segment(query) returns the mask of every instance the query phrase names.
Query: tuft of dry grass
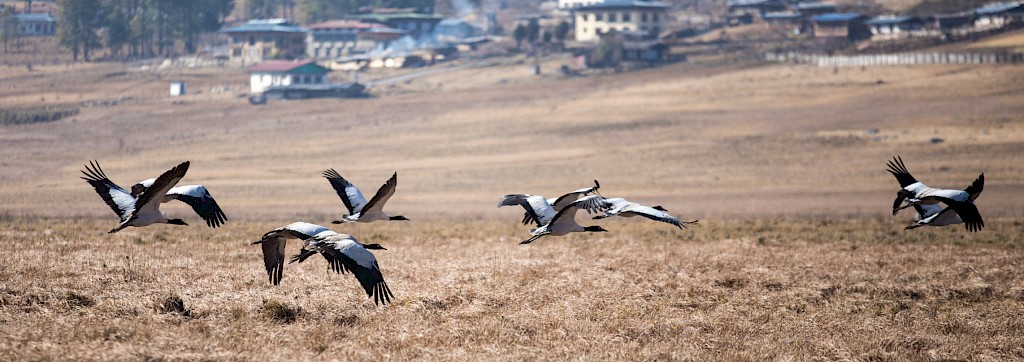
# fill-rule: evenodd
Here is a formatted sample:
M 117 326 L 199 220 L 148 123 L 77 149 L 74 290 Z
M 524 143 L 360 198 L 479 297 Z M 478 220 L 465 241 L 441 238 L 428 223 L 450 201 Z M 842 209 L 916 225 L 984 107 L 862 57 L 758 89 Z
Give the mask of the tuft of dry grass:
M 288 304 L 274 300 L 264 300 L 262 305 L 260 308 L 260 313 L 265 317 L 272 320 L 285 323 L 289 323 L 294 322 L 301 313 L 301 308 L 292 306 Z
M 611 219 L 599 221 L 610 233 L 543 238 L 528 246 L 517 245 L 529 230 L 514 218 L 440 223 L 421 221 L 338 226 L 336 230 L 355 233 L 361 242 L 381 242 L 389 249 L 375 254 L 397 299 L 388 306 L 375 307 L 350 274 L 333 274 L 321 260 L 286 265 L 281 286 L 268 285 L 259 250 L 247 242 L 281 223 L 232 222 L 221 228 L 158 226 L 106 235 L 107 221 L 17 218 L 1 227 L 0 282 L 0 359 L 132 359 L 136 358 L 289 359 L 485 359 L 489 360 L 642 359 L 669 360 L 886 359 L 1024 359 L 1024 271 L 1021 254 L 1024 223 L 993 217 L 981 233 L 968 234 L 960 227 L 902 230 L 902 221 L 869 218 L 817 217 L 706 220 L 686 231 L 644 220 Z M 287 253 L 298 253 L 298 243 L 291 243 Z
M 154 309 L 159 313 L 167 314 L 171 313 L 180 315 L 184 317 L 191 317 L 191 310 L 187 309 L 184 302 L 181 297 L 174 293 L 172 293 L 167 295 L 154 304 Z

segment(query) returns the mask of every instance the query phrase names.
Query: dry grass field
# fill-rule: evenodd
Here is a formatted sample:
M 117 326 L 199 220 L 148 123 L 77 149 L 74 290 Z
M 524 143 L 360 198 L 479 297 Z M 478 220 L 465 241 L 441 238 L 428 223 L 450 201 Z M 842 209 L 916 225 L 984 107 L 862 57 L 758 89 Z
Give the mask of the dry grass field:
M 513 59 L 503 65 L 441 73 L 373 90 L 374 98 L 347 100 L 272 101 L 264 106 L 250 106 L 244 98 L 247 75 L 231 68 L 149 71 L 106 64 L 0 69 L 0 107 L 87 103 L 76 116 L 54 122 L 0 128 L 0 289 L 0 359 L 372 359 L 521 360 L 525 359 L 784 360 L 1024 360 L 1024 225 L 1021 221 L 1024 179 L 1024 75 L 1019 66 L 952 66 L 846 69 L 705 60 L 628 73 L 564 78 L 552 72 L 564 59 L 548 60 L 541 78 Z M 268 230 L 296 220 L 325 224 L 343 208 L 318 172 L 331 166 L 370 193 L 397 170 L 399 189 L 386 208 L 413 221 L 335 227 L 390 249 L 376 254 L 397 301 L 375 308 L 350 275 L 330 275 L 320 258 L 287 267 L 281 287 L 268 286 L 258 247 L 247 244 Z M 77 174 L 84 163 L 98 158 L 109 176 L 126 187 L 187 159 L 193 162 L 184 183 L 206 184 L 231 219 L 224 228 L 206 229 L 185 205 L 166 204 L 165 212 L 185 218 L 192 227 L 158 226 L 104 234 L 117 220 Z M 587 220 L 612 232 L 545 239 L 521 247 L 529 229 L 517 223 L 522 211 L 494 208 L 500 195 L 516 192 L 554 195 L 601 180 L 603 195 L 662 205 L 682 218 L 702 221 L 687 231 L 643 220 Z M 964 188 L 982 171 L 988 182 L 978 202 L 987 226 L 970 235 L 962 227 L 903 229 L 910 215 L 888 216 L 897 183 L 884 169 L 885 161 L 898 153 L 917 177 L 937 187 Z M 186 80 L 194 93 L 180 98 L 165 97 L 169 80 Z

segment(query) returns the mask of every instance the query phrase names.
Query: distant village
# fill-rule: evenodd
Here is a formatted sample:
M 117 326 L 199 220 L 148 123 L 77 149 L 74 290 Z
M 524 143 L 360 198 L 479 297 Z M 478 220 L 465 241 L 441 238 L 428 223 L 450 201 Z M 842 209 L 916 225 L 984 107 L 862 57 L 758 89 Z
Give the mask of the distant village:
M 781 0 L 733 0 L 701 12 L 683 4 L 637 0 L 561 0 L 545 2 L 531 12 L 520 12 L 512 18 L 479 7 L 459 12 L 457 17 L 434 13 L 433 8 L 371 8 L 342 18 L 301 25 L 288 18 L 249 19 L 225 24 L 215 36 L 205 37 L 199 55 L 225 66 L 238 66 L 250 73 L 250 91 L 255 94 L 270 94 L 286 98 L 314 96 L 349 96 L 362 94 L 363 88 L 354 77 L 351 83 L 328 83 L 326 74 L 332 70 L 355 74 L 376 68 L 404 68 L 426 66 L 465 57 L 481 58 L 521 53 L 533 54 L 572 53 L 572 61 L 560 70 L 567 74 L 576 74 L 585 69 L 635 63 L 647 66 L 686 59 L 685 46 L 713 44 L 722 49 L 763 49 L 767 45 L 776 52 L 793 51 L 835 54 L 899 51 L 994 34 L 1024 27 L 1024 2 L 993 3 L 959 12 L 927 15 L 876 14 L 853 11 L 837 3 Z M 14 30 L 17 37 L 55 37 L 61 20 L 54 1 L 34 1 L 38 6 L 3 8 L 4 47 Z M 729 29 L 754 29 L 742 37 L 730 36 Z

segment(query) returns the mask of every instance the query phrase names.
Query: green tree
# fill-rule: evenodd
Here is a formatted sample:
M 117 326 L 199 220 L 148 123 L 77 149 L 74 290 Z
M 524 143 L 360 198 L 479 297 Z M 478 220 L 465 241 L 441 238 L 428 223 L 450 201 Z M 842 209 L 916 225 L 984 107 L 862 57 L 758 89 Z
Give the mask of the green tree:
M 555 28 L 553 33 L 554 39 L 558 41 L 559 43 L 563 43 L 566 39 L 570 30 L 571 30 L 571 25 L 566 21 L 561 21 Z
M 276 10 L 279 5 L 280 0 L 247 0 L 244 8 L 245 12 L 246 18 L 251 19 L 263 19 L 276 17 Z
M 526 27 L 522 24 L 517 24 L 513 31 L 513 37 L 516 42 L 516 48 L 518 51 L 521 47 L 521 43 L 527 38 L 527 31 Z
M 358 5 L 356 1 L 344 0 L 303 0 L 297 4 L 297 21 L 304 24 L 314 23 L 328 20 L 341 18 L 357 9 Z
M 552 32 L 548 30 L 544 30 L 541 38 L 543 43 L 551 43 L 553 38 L 553 36 Z
M 196 52 L 196 40 L 199 34 L 218 30 L 221 26 L 225 17 L 233 10 L 233 0 L 176 0 L 173 6 L 166 8 L 167 16 L 172 27 L 173 38 L 183 44 L 186 52 L 191 54 Z
M 100 0 L 58 0 L 59 11 L 58 18 L 62 20 L 58 23 L 57 35 L 59 44 L 72 51 L 73 58 L 76 62 L 80 53 L 84 60 L 89 62 L 91 50 L 101 46 L 100 39 L 96 32 L 97 25 L 101 23 L 100 8 Z
M 105 42 L 106 46 L 111 52 L 112 56 L 119 57 L 123 49 L 130 43 L 131 37 L 131 25 L 132 11 L 135 9 L 131 6 L 132 0 L 108 0 L 105 6 L 108 10 L 106 18 L 106 37 Z
M 0 37 L 2 40 L 5 54 L 9 50 L 8 47 L 10 40 L 20 36 L 20 31 L 18 25 L 18 21 L 15 15 L 15 10 L 11 7 L 0 5 Z
M 624 40 L 622 34 L 615 30 L 610 31 L 602 34 L 594 51 L 593 61 L 592 65 L 602 67 L 613 67 L 618 66 L 622 59 L 624 47 Z
M 526 39 L 531 43 L 535 43 L 538 39 L 540 35 L 540 27 L 538 19 L 534 18 L 529 20 L 526 27 Z

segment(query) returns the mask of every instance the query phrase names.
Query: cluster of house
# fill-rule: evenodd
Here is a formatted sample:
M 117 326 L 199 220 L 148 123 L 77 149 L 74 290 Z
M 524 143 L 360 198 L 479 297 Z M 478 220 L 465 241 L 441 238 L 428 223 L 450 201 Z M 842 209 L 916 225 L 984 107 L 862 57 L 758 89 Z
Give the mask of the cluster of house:
M 457 19 L 445 19 L 438 15 L 405 10 L 379 9 L 372 13 L 351 16 L 346 19 L 311 24 L 304 27 L 292 23 L 285 19 L 259 19 L 222 30 L 228 37 L 228 50 L 230 58 L 244 65 L 257 64 L 247 69 L 251 74 L 250 86 L 253 93 L 263 93 L 276 88 L 309 88 L 327 84 L 324 75 L 331 69 L 353 70 L 366 66 L 401 66 L 415 59 L 438 57 L 436 46 L 427 54 L 411 49 L 426 44 L 473 42 L 489 31 Z M 654 1 L 632 0 L 590 0 L 566 5 L 568 17 L 555 20 L 569 22 L 573 27 L 576 41 L 593 44 L 604 34 L 615 31 L 638 41 L 628 43 L 624 50 L 626 59 L 658 59 L 661 55 L 653 43 L 665 29 L 669 5 Z M 384 56 L 369 57 L 374 50 L 398 48 L 403 50 Z M 308 59 L 303 61 L 278 59 Z
M 882 15 L 873 17 L 853 12 L 840 12 L 836 4 L 825 2 L 802 2 L 793 4 L 782 0 L 728 0 L 727 22 L 731 25 L 745 24 L 760 21 L 766 22 L 770 28 L 794 34 L 807 34 L 814 37 L 825 38 L 845 37 L 854 40 L 887 40 L 915 36 L 938 36 L 955 32 L 980 31 L 995 29 L 1018 23 L 1024 22 L 1024 2 L 1007 2 L 991 4 L 967 11 L 951 14 L 938 14 L 927 17 L 903 15 Z
M 335 61 L 348 58 L 359 59 L 375 50 L 393 49 L 408 50 L 426 44 L 437 45 L 439 40 L 454 43 L 483 35 L 483 29 L 459 19 L 446 19 L 438 15 L 407 10 L 391 9 L 380 9 L 373 13 L 354 15 L 346 19 L 328 21 L 309 25 L 303 27 L 283 19 L 257 19 L 220 31 L 228 36 L 229 57 L 243 64 L 254 64 L 269 59 L 291 59 L 304 58 Z

